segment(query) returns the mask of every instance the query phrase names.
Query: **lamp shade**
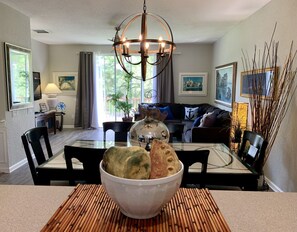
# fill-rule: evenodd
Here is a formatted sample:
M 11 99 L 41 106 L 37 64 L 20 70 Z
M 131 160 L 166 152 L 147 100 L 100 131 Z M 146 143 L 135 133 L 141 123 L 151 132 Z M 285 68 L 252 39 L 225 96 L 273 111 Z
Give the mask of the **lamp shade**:
M 44 91 L 45 94 L 49 95 L 49 97 L 54 97 L 58 94 L 63 92 L 58 88 L 56 84 L 52 83 L 48 83 Z

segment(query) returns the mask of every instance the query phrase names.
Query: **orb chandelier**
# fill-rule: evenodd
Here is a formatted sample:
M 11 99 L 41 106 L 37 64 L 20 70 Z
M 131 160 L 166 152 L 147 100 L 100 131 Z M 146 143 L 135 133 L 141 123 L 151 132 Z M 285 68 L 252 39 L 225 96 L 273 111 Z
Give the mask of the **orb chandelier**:
M 172 31 L 168 23 L 161 16 L 146 12 L 146 0 L 144 0 L 143 9 L 143 13 L 139 13 L 129 16 L 120 23 L 118 27 L 116 27 L 116 33 L 113 42 L 113 48 L 118 61 L 123 70 L 127 73 L 135 77 L 144 81 L 156 77 L 163 72 L 165 68 L 169 63 L 172 57 L 172 53 L 176 46 L 173 40 L 173 36 Z M 161 68 L 154 74 L 147 78 L 147 68 L 149 65 L 154 66 L 160 65 Z M 131 73 L 131 65 L 141 65 L 141 72 L 140 77 Z M 140 33 L 136 31 L 139 27 L 139 23 L 141 29 Z

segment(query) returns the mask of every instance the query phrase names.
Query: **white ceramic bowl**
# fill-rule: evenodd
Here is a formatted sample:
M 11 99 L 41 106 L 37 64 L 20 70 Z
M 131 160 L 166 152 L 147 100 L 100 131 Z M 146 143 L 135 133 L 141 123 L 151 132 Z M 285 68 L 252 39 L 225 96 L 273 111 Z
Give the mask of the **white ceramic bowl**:
M 107 193 L 111 198 L 119 207 L 122 213 L 130 218 L 141 219 L 151 218 L 159 214 L 163 206 L 170 201 L 179 188 L 181 183 L 184 167 L 181 161 L 181 168 L 179 172 L 171 176 L 157 179 L 142 180 L 121 178 L 110 174 L 106 172 L 102 166 L 102 160 L 100 164 L 101 181 Z

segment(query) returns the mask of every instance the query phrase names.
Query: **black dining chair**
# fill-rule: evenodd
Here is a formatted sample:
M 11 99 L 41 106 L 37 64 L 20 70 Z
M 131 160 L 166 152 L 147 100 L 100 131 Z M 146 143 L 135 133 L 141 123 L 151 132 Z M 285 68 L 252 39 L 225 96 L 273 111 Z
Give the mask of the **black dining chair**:
M 166 125 L 169 131 L 170 135 L 169 141 L 170 143 L 173 142 L 182 142 L 183 135 L 184 125 L 183 123 L 173 123 L 169 122 L 171 123 L 166 123 Z
M 103 122 L 103 140 L 106 141 L 106 132 L 109 130 L 113 130 L 115 134 L 114 141 L 121 142 L 127 142 L 127 136 L 129 131 L 131 127 L 134 123 L 132 122 L 120 122 L 113 121 L 115 122 Z
M 33 155 L 34 154 L 38 165 L 40 165 L 44 163 L 47 159 L 53 156 L 53 155 L 48 135 L 48 128 L 46 127 L 38 127 L 27 130 L 21 137 L 22 141 L 25 151 L 29 166 L 32 175 L 33 181 L 35 185 L 48 185 L 51 183 L 42 181 L 39 178 L 35 163 L 33 159 Z M 45 146 L 45 150 L 42 145 L 42 140 L 44 141 Z M 32 149 L 33 153 L 33 154 L 30 153 Z M 47 156 L 46 158 L 45 152 L 46 151 Z
M 207 150 L 197 150 L 191 151 L 177 150 L 175 151 L 180 161 L 183 163 L 184 167 L 183 179 L 182 180 L 181 187 L 189 187 L 193 185 L 196 187 L 198 183 L 200 188 L 205 188 L 205 184 L 207 171 L 207 167 L 209 152 L 211 151 Z M 201 168 L 201 172 L 199 176 L 198 178 L 196 174 L 197 173 L 190 173 L 189 171 L 189 167 L 193 164 L 198 162 L 202 164 Z
M 259 134 L 255 132 L 245 130 L 243 136 L 242 141 L 240 147 L 238 151 L 238 156 L 242 159 L 244 163 L 255 170 L 258 174 L 262 174 L 262 169 L 264 161 L 265 156 L 265 152 L 268 144 L 266 140 Z
M 73 186 L 77 182 L 81 183 L 94 184 L 101 184 L 100 172 L 99 167 L 100 162 L 103 158 L 103 155 L 106 149 L 95 149 L 83 147 L 77 147 L 65 145 L 64 150 L 68 176 L 69 180 L 69 184 Z M 73 167 L 73 158 L 74 158 L 81 162 L 83 166 L 83 172 L 80 172 L 81 174 L 76 173 Z

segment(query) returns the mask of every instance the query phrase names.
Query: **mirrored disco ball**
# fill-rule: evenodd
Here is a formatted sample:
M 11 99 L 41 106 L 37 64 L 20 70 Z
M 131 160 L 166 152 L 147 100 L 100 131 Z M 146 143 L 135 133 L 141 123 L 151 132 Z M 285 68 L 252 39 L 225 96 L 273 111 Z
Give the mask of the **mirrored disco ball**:
M 138 121 L 131 127 L 129 135 L 129 141 L 131 145 L 136 146 L 140 146 L 146 149 L 146 150 L 150 150 L 153 139 L 157 139 L 162 140 L 166 142 L 169 142 L 169 138 L 170 134 L 168 129 L 166 125 L 164 123 L 149 116 L 148 116 L 143 119 L 139 121 Z

